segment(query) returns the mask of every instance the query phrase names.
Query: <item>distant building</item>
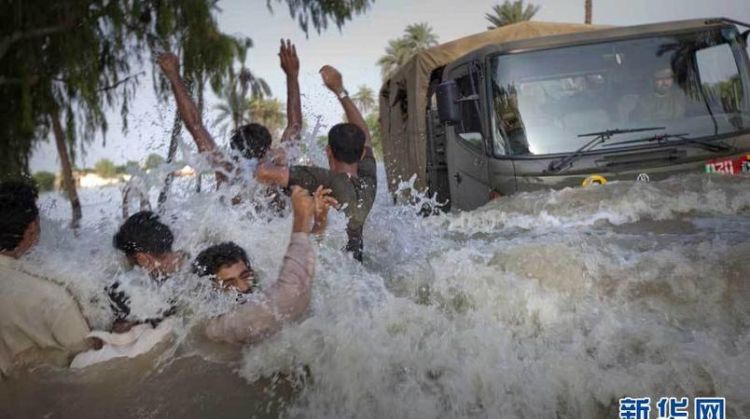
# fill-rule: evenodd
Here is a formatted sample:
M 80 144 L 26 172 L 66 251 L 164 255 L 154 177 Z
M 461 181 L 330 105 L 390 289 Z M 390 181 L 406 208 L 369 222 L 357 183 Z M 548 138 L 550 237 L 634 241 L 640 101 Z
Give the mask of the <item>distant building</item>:
M 77 188 L 92 188 L 117 184 L 127 181 L 131 178 L 131 175 L 125 174 L 110 178 L 104 178 L 94 173 L 87 173 L 74 170 L 73 175 L 74 182 Z M 63 186 L 62 176 L 58 173 L 55 180 L 55 189 L 62 190 Z
M 188 165 L 185 165 L 184 167 L 174 172 L 174 175 L 178 177 L 191 177 L 196 176 L 197 172 L 193 168 Z

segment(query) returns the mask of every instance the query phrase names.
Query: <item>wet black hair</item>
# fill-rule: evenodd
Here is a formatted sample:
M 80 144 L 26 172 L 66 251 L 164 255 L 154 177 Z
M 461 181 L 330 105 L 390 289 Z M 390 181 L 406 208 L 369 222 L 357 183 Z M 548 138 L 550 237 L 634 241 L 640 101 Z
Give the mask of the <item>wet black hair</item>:
M 241 126 L 233 132 L 229 142 L 232 149 L 238 152 L 247 159 L 251 159 L 255 158 L 259 159 L 263 158 L 270 147 L 272 142 L 271 135 L 267 128 L 262 125 L 255 123 L 252 123 Z
M 328 133 L 328 144 L 330 147 L 334 158 L 345 163 L 351 164 L 359 161 L 362 157 L 366 141 L 365 134 L 358 126 L 350 123 L 340 123 L 333 126 Z
M 173 235 L 169 227 L 159 221 L 159 216 L 151 211 L 140 211 L 129 217 L 118 230 L 113 239 L 113 244 L 115 248 L 124 252 L 127 256 L 131 256 L 139 252 L 159 255 L 172 251 Z
M 199 276 L 216 275 L 223 266 L 230 265 L 239 262 L 244 262 L 247 267 L 251 268 L 246 252 L 239 246 L 233 242 L 225 242 L 207 248 L 199 253 L 192 265 L 193 272 Z
M 38 208 L 36 205 L 36 200 L 38 196 L 38 192 L 36 188 L 30 184 L 20 181 L 9 181 L 0 183 L 0 251 L 11 251 L 17 248 L 30 224 L 38 218 Z

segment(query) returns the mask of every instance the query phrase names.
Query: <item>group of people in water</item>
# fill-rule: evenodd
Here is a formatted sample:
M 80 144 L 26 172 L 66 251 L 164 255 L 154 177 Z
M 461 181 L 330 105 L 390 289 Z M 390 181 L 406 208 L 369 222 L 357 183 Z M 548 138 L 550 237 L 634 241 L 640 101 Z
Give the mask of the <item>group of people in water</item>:
M 283 144 L 299 140 L 302 128 L 301 100 L 298 79 L 300 65 L 295 46 L 289 41 L 282 40 L 279 55 L 287 81 L 287 126 L 281 137 L 282 147 L 273 147 L 272 135 L 265 127 L 254 123 L 243 125 L 233 132 L 230 141 L 233 156 L 223 152 L 203 124 L 197 107 L 180 76 L 178 57 L 166 52 L 158 56 L 158 64 L 171 84 L 181 118 L 200 152 L 207 157 L 215 170 L 218 188 L 228 185 L 241 188 L 249 167 L 256 167 L 251 175 L 266 188 L 264 211 L 283 212 L 291 202 L 292 231 L 278 278 L 271 286 L 261 290 L 245 250 L 235 243 L 226 242 L 208 247 L 189 262 L 189 256 L 173 247 L 174 235 L 156 212 L 141 211 L 127 218 L 114 235 L 113 244 L 133 266 L 140 268 L 149 281 L 160 284 L 179 272 L 190 272 L 209 279 L 218 291 L 252 296 L 243 299 L 230 311 L 202 322 L 202 332 L 211 340 L 236 344 L 257 342 L 275 333 L 287 322 L 300 318 L 308 310 L 315 267 L 315 255 L 309 236 L 325 230 L 330 206 L 340 210 L 347 216 L 347 251 L 359 262 L 363 258 L 363 227 L 375 199 L 377 182 L 376 167 L 369 131 L 362 116 L 344 87 L 341 74 L 329 65 L 319 70 L 324 84 L 338 99 L 349 122 L 337 124 L 329 130 L 326 150 L 329 168 L 289 164 Z M 109 331 L 92 332 L 75 299 L 63 286 L 34 273 L 24 258 L 37 242 L 41 230 L 36 189 L 25 181 L 0 183 L 0 377 L 8 375 L 14 366 L 32 364 L 41 361 L 67 365 L 76 354 L 96 352 L 106 345 L 128 340 L 124 338 L 101 338 L 107 335 L 126 335 L 136 328 L 154 329 L 179 312 L 179 307 L 171 307 L 156 318 L 138 318 L 131 315 L 130 298 L 120 283 L 106 284 L 114 321 Z M 231 199 L 232 206 L 248 198 L 240 194 Z M 248 163 L 255 158 L 258 164 Z

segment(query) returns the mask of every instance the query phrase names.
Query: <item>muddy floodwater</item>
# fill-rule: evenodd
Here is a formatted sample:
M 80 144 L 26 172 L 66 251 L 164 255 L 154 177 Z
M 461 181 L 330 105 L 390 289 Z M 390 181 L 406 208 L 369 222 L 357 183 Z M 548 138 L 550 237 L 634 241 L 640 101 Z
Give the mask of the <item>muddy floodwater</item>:
M 293 417 L 436 418 L 616 418 L 620 397 L 725 396 L 728 418 L 750 417 L 750 178 L 698 174 L 649 183 L 615 182 L 600 186 L 523 194 L 501 198 L 476 211 L 421 218 L 413 206 L 394 206 L 388 196 L 381 167 L 378 199 L 365 229 L 365 261 L 362 266 L 338 250 L 345 244 L 344 217 L 334 216 L 327 235 L 316 242 L 318 262 L 309 315 L 266 342 L 238 349 L 202 342 L 197 319 L 220 307 L 204 294 L 193 292 L 196 278 L 176 277 L 165 292 L 185 306 L 179 334 L 147 355 L 74 371 L 49 369 L 22 371 L 0 384 L 0 418 L 161 417 L 202 418 Z M 121 257 L 111 246 L 112 235 L 122 220 L 118 187 L 81 191 L 86 224 L 76 238 L 63 226 L 68 212 L 66 200 L 53 193 L 39 199 L 43 215 L 41 243 L 29 256 L 46 275 L 65 283 L 84 305 L 84 313 L 94 327 L 107 328 L 111 321 L 103 288 L 115 278 L 139 274 L 123 270 Z M 265 285 L 275 280 L 291 227 L 290 219 L 256 216 L 248 206 L 225 206 L 215 192 L 193 193 L 189 181 L 181 181 L 164 217 L 175 233 L 175 246 L 194 255 L 207 245 L 231 239 L 246 248 Z M 145 297 L 139 309 L 148 310 L 154 302 Z

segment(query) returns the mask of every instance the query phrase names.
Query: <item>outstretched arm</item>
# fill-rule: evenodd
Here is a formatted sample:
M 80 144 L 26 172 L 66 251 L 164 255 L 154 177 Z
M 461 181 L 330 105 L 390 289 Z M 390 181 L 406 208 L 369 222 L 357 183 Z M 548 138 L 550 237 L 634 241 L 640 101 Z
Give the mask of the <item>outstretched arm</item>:
M 302 119 L 300 89 L 298 80 L 299 70 L 299 60 L 297 54 L 295 45 L 288 40 L 282 40 L 279 54 L 282 68 L 286 75 L 287 91 L 287 126 L 282 135 L 281 141 L 294 140 L 298 140 L 302 129 Z
M 175 97 L 179 113 L 186 127 L 196 143 L 199 152 L 208 154 L 215 167 L 220 168 L 229 173 L 233 167 L 225 158 L 216 145 L 213 139 L 204 126 L 199 111 L 181 77 L 179 73 L 179 61 L 176 55 L 172 53 L 163 53 L 158 58 L 158 62 L 165 75 L 170 81 Z M 223 181 L 224 175 L 217 170 L 217 176 Z
M 287 187 L 289 182 L 289 168 L 286 166 L 281 166 L 272 161 L 266 161 L 259 164 L 258 165 L 255 172 L 255 177 L 258 182 L 263 184 L 283 187 Z
M 360 112 L 344 88 L 341 73 L 333 67 L 326 65 L 321 68 L 320 73 L 327 88 L 337 96 L 345 112 L 347 118 L 349 122 L 359 127 L 364 132 L 366 141 L 365 147 L 372 147 L 371 139 L 368 127 Z

